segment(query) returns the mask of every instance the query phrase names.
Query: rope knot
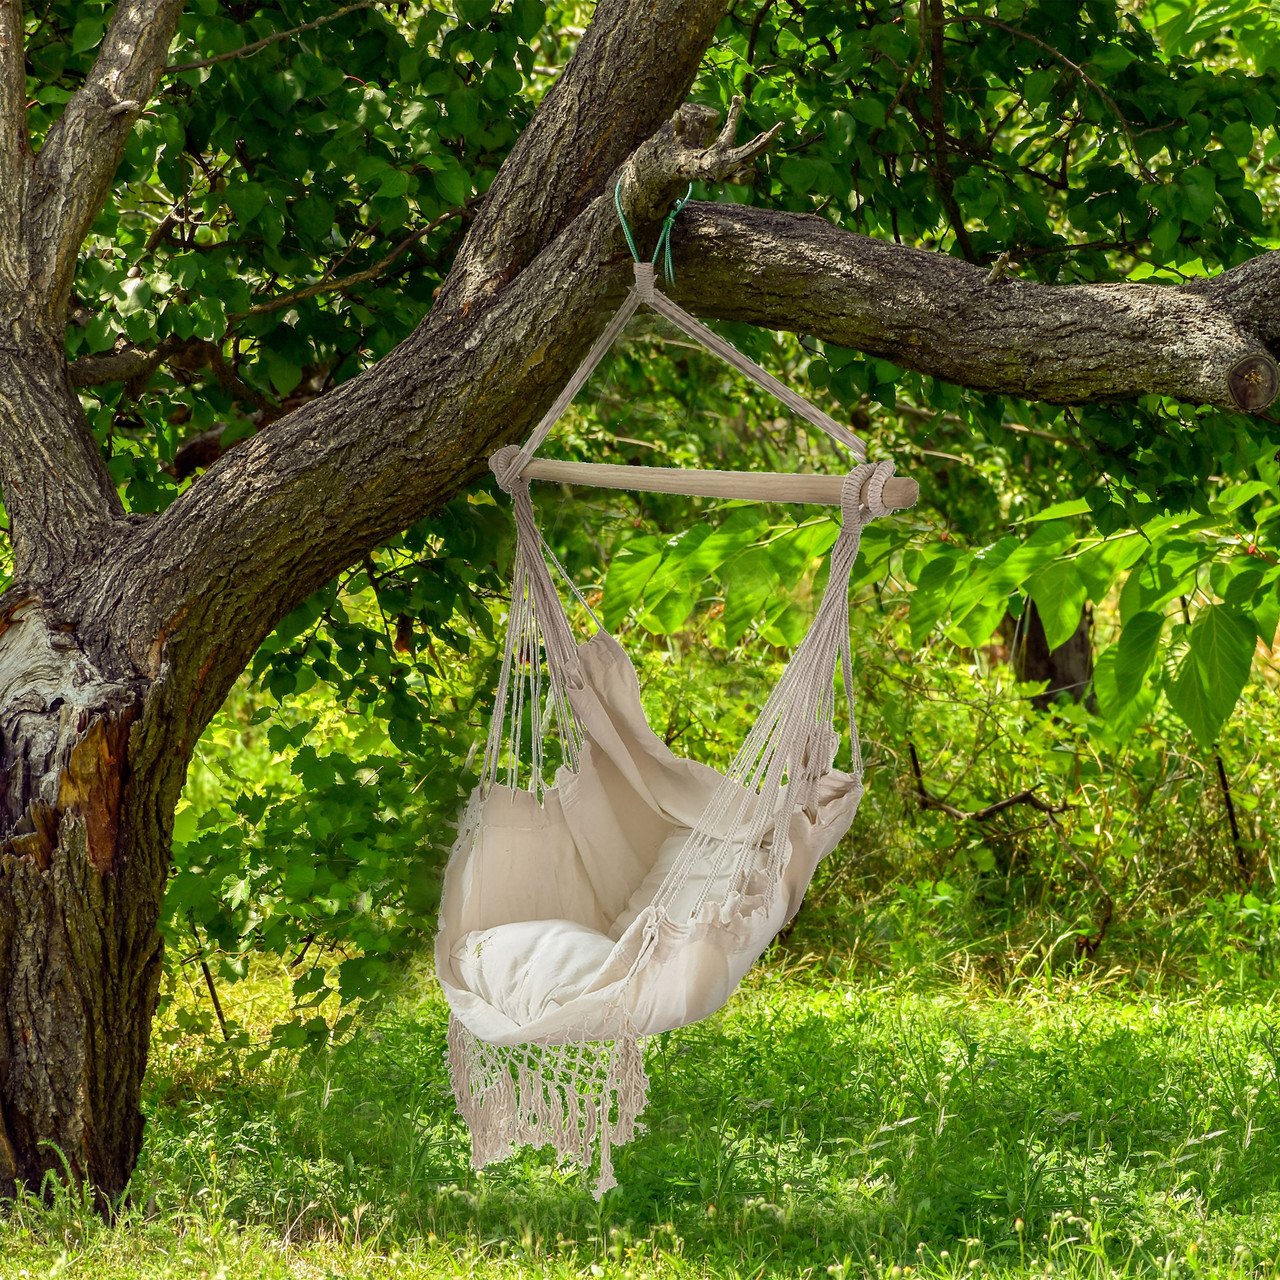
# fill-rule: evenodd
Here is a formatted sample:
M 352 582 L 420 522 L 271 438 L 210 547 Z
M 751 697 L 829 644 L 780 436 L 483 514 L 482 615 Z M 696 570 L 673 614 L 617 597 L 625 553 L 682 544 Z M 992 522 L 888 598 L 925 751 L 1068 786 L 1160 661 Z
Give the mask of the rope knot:
M 490 456 L 489 464 L 499 486 L 507 495 L 512 495 L 520 488 L 527 490 L 528 482 L 520 475 L 524 463 L 520 462 L 521 448 L 514 445 L 508 445 L 497 450 Z
M 641 300 L 646 303 L 652 304 L 654 295 L 656 270 L 654 264 L 637 261 L 634 265 L 635 288 Z
M 870 519 L 883 517 L 892 513 L 882 500 L 886 482 L 894 473 L 894 465 L 890 462 L 860 464 L 852 469 L 845 478 L 841 493 L 842 516 L 846 525 L 855 521 L 863 523 Z M 868 514 L 862 515 L 864 507 Z

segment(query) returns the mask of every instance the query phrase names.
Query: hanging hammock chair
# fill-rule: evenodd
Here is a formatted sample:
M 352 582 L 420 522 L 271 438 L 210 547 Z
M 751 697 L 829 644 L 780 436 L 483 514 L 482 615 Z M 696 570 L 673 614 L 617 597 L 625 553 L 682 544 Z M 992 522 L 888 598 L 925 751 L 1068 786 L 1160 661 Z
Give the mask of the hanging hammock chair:
M 828 586 L 809 631 L 795 651 L 747 738 L 724 773 L 674 754 L 646 723 L 633 664 L 564 575 L 597 631 L 576 644 L 547 563 L 565 572 L 541 537 L 529 495 L 529 476 L 589 472 L 583 464 L 532 462 L 532 455 L 638 307 L 646 303 L 862 458 L 866 449 L 852 433 L 764 372 L 654 288 L 653 265 L 637 263 L 635 288 L 525 446 L 501 448 L 490 461 L 497 480 L 514 504 L 517 539 L 505 650 L 481 776 L 463 815 L 446 873 L 436 951 L 437 973 L 451 1010 L 448 1044 L 455 1099 L 471 1134 L 474 1168 L 504 1158 L 518 1144 L 548 1145 L 588 1166 L 599 1152 L 598 1197 L 614 1183 L 610 1148 L 633 1138 L 646 1098 L 642 1038 L 703 1019 L 723 1006 L 751 966 L 798 909 L 815 868 L 848 831 L 863 793 L 861 757 L 851 717 L 851 768 L 836 770 L 835 668 L 841 662 L 846 693 L 851 691 L 848 591 L 862 528 L 887 511 L 885 485 L 897 486 L 897 506 L 911 505 L 913 482 L 892 479 L 892 465 L 860 462 L 844 477 L 803 477 L 838 491 L 844 527 L 831 551 Z M 627 476 L 584 482 L 717 495 L 739 493 L 733 473 L 601 467 Z M 544 782 L 544 738 L 557 743 L 561 761 L 551 786 Z

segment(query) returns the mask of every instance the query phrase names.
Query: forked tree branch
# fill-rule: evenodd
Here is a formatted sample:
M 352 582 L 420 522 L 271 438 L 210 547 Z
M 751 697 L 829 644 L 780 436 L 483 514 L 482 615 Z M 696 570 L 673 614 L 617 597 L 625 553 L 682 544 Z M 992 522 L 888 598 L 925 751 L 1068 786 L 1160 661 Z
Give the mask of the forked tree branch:
M 80 246 L 109 191 L 132 126 L 156 87 L 183 4 L 181 0 L 118 0 L 99 53 L 83 85 L 77 90 L 48 134 L 38 154 L 26 199 L 25 235 L 32 261 L 32 285 L 46 310 L 46 322 L 56 330 L 64 314 Z
M 446 211 L 402 240 L 380 259 L 367 268 L 343 277 L 322 280 L 294 291 L 266 299 L 252 305 L 248 313 L 229 317 L 234 321 L 280 310 L 319 295 L 342 291 L 378 279 L 407 251 L 429 233 L 445 223 L 466 214 L 471 206 L 467 204 Z M 474 197 L 477 203 L 482 202 L 486 197 Z

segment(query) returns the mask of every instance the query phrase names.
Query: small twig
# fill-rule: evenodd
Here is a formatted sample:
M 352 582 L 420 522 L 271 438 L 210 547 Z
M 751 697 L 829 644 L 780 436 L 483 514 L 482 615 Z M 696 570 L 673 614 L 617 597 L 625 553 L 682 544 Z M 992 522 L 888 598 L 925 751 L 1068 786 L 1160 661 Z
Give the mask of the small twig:
M 1093 917 L 1098 928 L 1095 935 L 1077 934 L 1075 942 L 1077 953 L 1091 957 L 1097 952 L 1114 917 L 1115 906 L 1114 900 L 1093 868 L 1088 865 L 1073 848 L 1070 855 L 1080 868 L 1089 876 L 1101 897 L 1102 910 Z
M 1220 752 L 1215 752 L 1216 768 L 1228 816 L 1237 865 L 1243 883 L 1247 888 L 1252 879 L 1247 860 L 1242 844 L 1235 808 L 1223 761 Z
M 232 51 L 209 58 L 188 63 L 166 67 L 165 74 L 170 75 L 201 69 L 230 60 L 248 56 L 272 44 L 337 20 L 353 12 L 374 7 L 375 0 L 359 0 L 359 2 L 346 6 L 334 13 L 288 30 L 278 32 Z
M 917 753 L 913 742 L 908 742 L 908 748 L 919 795 L 923 801 L 927 801 L 929 798 L 926 792 Z
M 227 361 L 219 345 L 211 343 L 210 358 L 210 365 L 216 379 L 226 391 L 245 400 L 264 413 L 276 413 L 279 407 L 268 397 L 245 383 Z
M 963 216 L 953 193 L 953 180 L 948 157 L 948 143 L 945 122 L 945 32 L 946 20 L 941 0 L 928 0 L 929 30 L 931 53 L 930 89 L 932 141 L 934 145 L 935 175 L 938 193 L 963 255 L 967 261 L 973 263 L 977 261 Z M 922 4 L 922 15 L 926 11 Z
M 219 999 L 210 969 L 206 961 L 201 957 L 200 965 L 211 999 L 216 1016 L 225 1042 L 229 1042 L 229 1035 L 226 1020 Z
M 193 916 L 190 920 L 192 932 L 199 950 L 199 962 L 219 1025 L 225 1042 L 229 1042 L 230 1038 L 226 1020 L 223 1012 L 210 969 L 203 956 L 203 946 L 194 921 Z
M 885 111 L 886 125 L 905 95 L 924 59 L 928 30 L 927 13 L 925 0 L 921 0 L 919 41 L 916 55 L 904 76 L 893 98 Z M 874 142 L 883 129 L 876 129 L 869 141 Z
M 324 293 L 340 291 L 369 281 L 378 277 L 404 253 L 434 229 L 449 220 L 468 213 L 475 201 L 473 201 L 443 213 L 402 241 L 379 261 L 363 271 L 335 280 L 330 279 L 252 306 L 247 313 L 234 314 L 228 319 L 236 320 L 271 312 Z
M 968 821 L 985 822 L 1012 806 L 1023 804 L 1050 816 L 1065 812 L 1071 808 L 1071 804 L 1054 805 L 1037 796 L 1033 790 L 1027 789 L 975 811 L 965 811 L 929 794 L 925 787 L 917 754 L 913 743 L 907 743 L 915 778 L 918 800 L 921 808 L 938 810 L 957 821 Z

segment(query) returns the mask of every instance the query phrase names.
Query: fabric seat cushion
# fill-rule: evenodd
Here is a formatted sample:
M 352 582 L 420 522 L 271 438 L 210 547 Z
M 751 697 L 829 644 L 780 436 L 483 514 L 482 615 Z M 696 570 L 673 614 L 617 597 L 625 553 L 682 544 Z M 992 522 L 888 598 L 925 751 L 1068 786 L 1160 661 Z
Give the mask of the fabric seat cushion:
M 452 948 L 451 956 L 458 976 L 469 990 L 521 1026 L 528 1025 L 583 996 L 606 969 L 615 944 L 607 935 L 568 919 L 545 919 L 510 923 L 468 933 Z

